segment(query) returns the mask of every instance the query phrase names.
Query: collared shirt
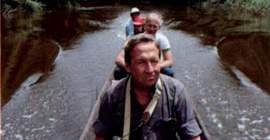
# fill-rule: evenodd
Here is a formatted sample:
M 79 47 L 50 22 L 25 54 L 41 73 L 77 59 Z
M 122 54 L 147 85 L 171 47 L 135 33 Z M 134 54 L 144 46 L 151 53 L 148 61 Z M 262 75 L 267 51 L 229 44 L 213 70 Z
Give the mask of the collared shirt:
M 176 118 L 175 128 L 179 136 L 183 139 L 187 139 L 196 136 L 198 136 L 201 132 L 194 115 L 192 104 L 190 99 L 185 92 L 183 84 L 176 80 L 167 76 L 161 75 L 161 79 L 163 87 L 162 96 L 159 98 L 158 103 L 148 123 L 143 125 L 140 127 L 142 115 L 144 110 L 143 109 L 138 102 L 135 97 L 134 92 L 131 86 L 131 118 L 130 139 L 133 140 L 143 139 L 160 140 L 165 139 L 164 130 L 161 130 L 160 123 L 171 119 L 172 118 Z M 96 134 L 101 135 L 108 139 L 112 139 L 113 136 L 121 137 L 123 132 L 124 115 L 125 97 L 125 90 L 127 82 L 127 78 L 124 78 L 117 84 L 109 89 L 105 95 L 102 99 L 99 112 L 99 115 L 93 126 Z

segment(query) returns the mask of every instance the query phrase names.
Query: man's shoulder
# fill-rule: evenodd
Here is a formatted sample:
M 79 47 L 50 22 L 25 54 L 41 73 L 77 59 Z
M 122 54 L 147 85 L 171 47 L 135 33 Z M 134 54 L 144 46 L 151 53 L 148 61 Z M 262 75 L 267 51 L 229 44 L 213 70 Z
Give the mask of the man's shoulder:
M 168 38 L 163 34 L 159 32 L 155 34 L 157 35 L 155 37 L 156 39 L 160 44 L 161 49 L 164 50 L 170 49 L 170 44 Z
M 161 32 L 157 32 L 155 36 L 156 36 L 156 39 L 158 39 L 162 40 L 167 39 L 167 36 L 165 35 Z
M 164 83 L 165 88 L 166 88 L 165 92 L 168 97 L 169 101 L 174 102 L 183 102 L 185 100 L 189 100 L 189 98 L 187 96 L 185 88 L 183 83 L 180 81 L 174 78 L 170 77 L 166 75 L 162 75 L 161 78 L 161 79 Z
M 161 80 L 164 84 L 164 85 L 167 90 L 165 91 L 167 91 L 169 95 L 174 96 L 175 96 L 176 93 L 177 95 L 178 96 L 184 96 L 182 95 L 186 93 L 184 93 L 184 88 L 185 88 L 183 83 L 180 81 L 174 78 L 162 74 L 161 76 Z
M 160 75 L 162 81 L 166 84 L 170 85 L 171 86 L 177 86 L 183 88 L 184 88 L 184 86 L 182 82 L 177 79 L 174 78 L 163 74 L 161 74 L 161 77 Z
M 124 78 L 120 80 L 118 80 L 113 82 L 109 88 L 108 87 L 107 93 L 109 97 L 118 98 L 124 95 L 126 85 L 128 78 Z
M 130 26 L 133 25 L 132 19 L 131 18 L 127 20 L 125 24 L 126 26 Z

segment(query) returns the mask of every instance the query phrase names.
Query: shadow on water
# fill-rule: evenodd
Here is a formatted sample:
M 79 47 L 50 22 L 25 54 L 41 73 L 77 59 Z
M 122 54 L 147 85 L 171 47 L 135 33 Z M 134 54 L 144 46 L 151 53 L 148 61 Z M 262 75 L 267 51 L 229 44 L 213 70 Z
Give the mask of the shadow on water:
M 182 10 L 170 10 L 165 13 L 165 22 L 171 29 L 179 29 L 193 34 L 201 38 L 204 45 L 217 45 L 218 53 L 225 68 L 236 79 L 241 81 L 233 71 L 234 67 L 238 69 L 253 82 L 270 94 L 270 62 L 269 64 L 270 56 L 270 15 L 258 16 L 251 15 L 247 13 L 243 13 L 229 10 L 224 8 L 216 9 L 210 8 L 206 10 L 202 8 L 178 8 Z
M 121 10 L 108 7 L 97 9 L 93 8 L 90 10 L 86 9 L 82 10 L 61 10 L 53 11 L 42 14 L 28 15 L 24 13 L 13 13 L 12 15 L 4 16 L 2 22 L 1 38 L 2 42 L 1 47 L 2 52 L 1 57 L 1 70 L 2 80 L 1 97 L 2 106 L 6 104 L 10 100 L 13 93 L 26 81 L 33 76 L 39 75 L 39 78 L 31 82 L 28 81 L 28 87 L 36 83 L 38 79 L 46 76 L 53 68 L 54 62 L 60 51 L 61 50 L 72 49 L 72 44 L 84 34 L 88 32 L 92 32 L 107 28 L 109 21 L 115 18 Z
M 111 20 L 115 18 L 118 14 L 120 10 L 115 8 L 109 8 L 104 7 L 100 8 L 91 8 L 87 9 L 69 10 L 61 10 L 53 11 L 53 13 L 47 13 L 43 16 L 45 22 L 41 22 L 41 27 L 46 30 L 42 30 L 42 36 L 51 38 L 52 39 L 60 43 L 64 50 L 65 49 L 69 49 L 69 48 L 73 42 L 79 38 L 80 38 L 80 36 L 86 32 L 92 32 L 107 28 L 107 26 Z

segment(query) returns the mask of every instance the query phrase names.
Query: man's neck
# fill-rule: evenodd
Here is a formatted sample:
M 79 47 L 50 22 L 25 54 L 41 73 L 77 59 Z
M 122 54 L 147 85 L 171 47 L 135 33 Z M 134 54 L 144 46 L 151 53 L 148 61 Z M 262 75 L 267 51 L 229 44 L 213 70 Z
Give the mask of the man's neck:
M 135 90 L 135 93 L 136 99 L 144 110 L 150 102 L 152 98 L 150 91 L 149 92 L 145 91 L 141 91 Z
M 134 90 L 136 97 L 136 99 L 143 108 L 146 108 L 149 103 L 150 102 L 152 98 L 152 93 L 150 92 L 153 92 L 153 87 L 139 87 L 141 86 L 137 87 L 139 86 L 136 87 L 135 85 Z

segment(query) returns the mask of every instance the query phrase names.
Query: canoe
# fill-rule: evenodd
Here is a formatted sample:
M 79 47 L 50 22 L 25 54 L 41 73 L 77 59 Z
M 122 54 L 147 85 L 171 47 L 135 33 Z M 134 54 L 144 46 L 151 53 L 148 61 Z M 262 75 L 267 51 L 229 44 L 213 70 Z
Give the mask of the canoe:
M 96 102 L 94 106 L 87 122 L 81 135 L 80 136 L 79 140 L 94 140 L 95 138 L 95 136 L 93 132 L 92 125 L 94 121 L 95 120 L 96 120 L 98 113 L 99 106 L 101 101 L 100 100 L 101 98 L 105 93 L 108 88 L 108 87 L 112 85 L 114 80 L 113 73 L 114 67 L 110 75 L 110 77 L 108 77 L 103 86 L 99 94 Z M 204 123 L 199 114 L 196 110 L 196 107 L 194 110 L 197 121 L 202 131 L 201 138 L 203 140 L 211 140 L 210 136 Z

